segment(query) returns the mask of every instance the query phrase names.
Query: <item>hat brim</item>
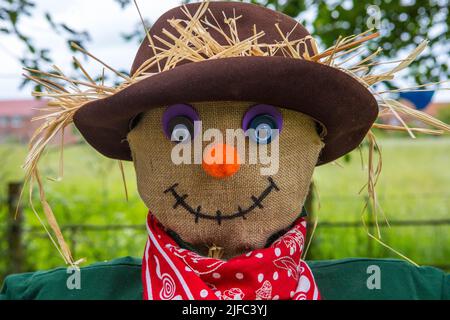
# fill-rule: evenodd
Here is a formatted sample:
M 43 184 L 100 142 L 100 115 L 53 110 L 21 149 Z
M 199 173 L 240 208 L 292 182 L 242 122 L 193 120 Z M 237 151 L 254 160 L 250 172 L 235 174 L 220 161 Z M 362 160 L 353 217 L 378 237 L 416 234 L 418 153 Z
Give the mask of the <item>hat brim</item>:
M 104 155 L 110 158 L 124 160 L 132 160 L 130 148 L 126 140 L 130 122 L 136 115 L 154 108 L 180 103 L 189 103 L 213 101 L 245 101 L 268 104 L 294 110 L 307 115 L 321 123 L 326 129 L 326 134 L 323 139 L 325 145 L 319 157 L 318 165 L 333 161 L 353 150 L 360 144 L 378 116 L 378 105 L 371 92 L 354 78 L 341 70 L 322 64 L 305 60 L 281 57 L 237 57 L 209 60 L 181 65 L 171 70 L 158 73 L 129 86 L 109 97 L 87 103 L 74 114 L 74 123 L 89 144 Z

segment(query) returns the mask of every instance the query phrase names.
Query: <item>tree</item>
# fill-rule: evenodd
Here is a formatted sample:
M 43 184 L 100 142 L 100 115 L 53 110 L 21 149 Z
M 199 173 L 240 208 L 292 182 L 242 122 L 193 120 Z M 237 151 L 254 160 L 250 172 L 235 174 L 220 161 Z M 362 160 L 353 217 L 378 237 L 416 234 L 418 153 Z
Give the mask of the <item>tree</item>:
M 45 70 L 53 61 L 50 50 L 46 48 L 37 47 L 32 38 L 22 31 L 21 27 L 21 22 L 24 17 L 34 16 L 36 6 L 34 0 L 0 0 L 0 36 L 3 34 L 15 36 L 18 39 L 25 45 L 26 49 L 22 56 L 17 57 L 23 67 L 32 69 Z M 84 48 L 91 39 L 88 31 L 84 30 L 79 30 L 62 22 L 58 22 L 54 21 L 50 13 L 46 12 L 45 18 L 55 32 L 63 38 L 64 38 L 68 48 L 73 52 L 77 51 L 70 44 L 75 43 L 81 47 Z M 129 4 L 130 0 L 113 0 L 123 8 Z M 131 40 L 137 36 L 131 32 L 129 35 L 124 35 L 124 38 Z M 40 85 L 35 85 L 35 91 L 42 91 Z M 21 85 L 21 88 L 30 81 L 24 79 Z M 73 68 L 78 70 L 78 66 L 74 62 Z M 2 45 L 3 49 L 7 49 Z M 51 70 L 47 72 L 55 72 Z
M 368 29 L 368 24 L 378 22 L 382 36 L 370 44 L 370 48 L 374 50 L 378 47 L 385 49 L 381 57 L 392 58 L 403 51 L 410 49 L 425 39 L 430 41 L 428 50 L 422 54 L 409 70 L 408 77 L 418 83 L 426 83 L 432 81 L 446 80 L 448 76 L 448 58 L 450 50 L 450 27 L 449 0 L 376 0 L 372 2 L 349 0 L 291 0 L 285 1 L 273 0 L 253 1 L 267 6 L 271 6 L 291 16 L 296 17 L 307 10 L 315 11 L 315 16 L 311 18 L 306 18 L 305 24 L 312 27 L 312 33 L 327 47 L 332 45 L 341 34 L 342 36 L 360 33 Z
M 404 76 L 411 82 L 422 83 L 448 79 L 448 56 L 450 51 L 449 30 L 450 21 L 449 6 L 449 0 L 374 0 L 372 4 L 364 1 L 348 0 L 249 0 L 252 2 L 276 9 L 302 21 L 324 47 L 330 47 L 339 36 L 343 36 L 360 33 L 368 29 L 368 23 L 380 27 L 382 36 L 369 44 L 369 48 L 373 50 L 379 47 L 384 49 L 381 58 L 394 58 L 405 50 L 410 49 L 425 39 L 430 39 L 429 50 L 425 51 L 409 69 L 409 73 Z M 20 23 L 23 16 L 30 16 L 34 14 L 35 0 L 0 0 L 0 33 L 14 35 L 26 45 L 27 51 L 23 56 L 19 57 L 21 64 L 27 67 L 40 69 L 52 62 L 51 53 L 47 48 L 37 48 L 30 37 L 23 33 L 20 27 Z M 64 37 L 70 48 L 69 42 L 74 42 L 83 47 L 90 41 L 89 33 L 84 30 L 80 31 L 63 23 L 53 21 L 51 16 L 48 12 L 45 17 L 56 33 Z M 124 30 L 124 39 L 129 40 L 144 39 L 145 35 L 136 16 L 136 29 L 129 31 Z M 133 4 L 132 0 L 111 0 L 123 8 Z
M 326 47 L 332 46 L 339 36 L 346 36 L 363 32 L 373 26 L 380 28 L 381 37 L 369 43 L 369 49 L 384 48 L 380 58 L 394 58 L 406 50 L 410 50 L 425 39 L 429 39 L 429 50 L 425 51 L 410 67 L 408 72 L 405 76 L 409 81 L 416 84 L 434 82 L 447 80 L 449 75 L 450 31 L 449 0 L 375 0 L 370 2 L 353 0 L 249 0 L 251 2 L 275 9 L 300 20 L 310 31 L 315 38 Z M 302 15 L 306 12 L 313 13 L 312 15 Z

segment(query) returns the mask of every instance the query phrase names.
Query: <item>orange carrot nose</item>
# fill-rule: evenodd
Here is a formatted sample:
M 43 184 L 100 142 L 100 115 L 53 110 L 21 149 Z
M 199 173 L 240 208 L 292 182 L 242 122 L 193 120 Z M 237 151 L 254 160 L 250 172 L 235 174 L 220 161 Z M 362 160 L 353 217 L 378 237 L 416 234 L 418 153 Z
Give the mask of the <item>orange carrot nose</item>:
M 205 150 L 203 157 L 202 166 L 205 172 L 211 176 L 220 179 L 232 176 L 238 171 L 240 167 L 240 163 L 238 153 L 236 149 L 226 144 L 217 144 Z

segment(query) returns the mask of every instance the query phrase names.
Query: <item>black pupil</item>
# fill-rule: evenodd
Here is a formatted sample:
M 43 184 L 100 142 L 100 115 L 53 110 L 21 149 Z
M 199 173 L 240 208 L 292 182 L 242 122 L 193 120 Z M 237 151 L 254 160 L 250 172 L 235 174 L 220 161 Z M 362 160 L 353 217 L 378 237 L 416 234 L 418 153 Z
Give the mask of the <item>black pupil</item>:
M 190 118 L 183 116 L 176 116 L 169 121 L 169 128 L 173 138 L 181 142 L 183 141 L 190 136 L 192 137 L 193 136 L 194 126 L 193 122 Z
M 273 129 L 277 129 L 276 121 L 275 120 L 272 116 L 267 114 L 263 114 L 263 115 L 256 116 L 251 122 L 250 127 L 255 130 L 255 138 L 257 142 L 268 143 L 270 143 L 271 138 Z

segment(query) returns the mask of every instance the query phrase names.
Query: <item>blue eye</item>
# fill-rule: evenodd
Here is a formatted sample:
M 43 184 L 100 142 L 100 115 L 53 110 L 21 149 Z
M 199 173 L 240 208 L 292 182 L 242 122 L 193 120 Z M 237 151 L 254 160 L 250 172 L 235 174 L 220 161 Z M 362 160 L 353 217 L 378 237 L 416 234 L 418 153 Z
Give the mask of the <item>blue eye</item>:
M 259 115 L 253 118 L 250 123 L 249 130 L 249 137 L 254 141 L 259 144 L 268 144 L 272 141 L 276 134 L 278 128 L 276 120 L 272 116 L 267 114 L 262 114 L 264 115 Z

